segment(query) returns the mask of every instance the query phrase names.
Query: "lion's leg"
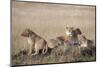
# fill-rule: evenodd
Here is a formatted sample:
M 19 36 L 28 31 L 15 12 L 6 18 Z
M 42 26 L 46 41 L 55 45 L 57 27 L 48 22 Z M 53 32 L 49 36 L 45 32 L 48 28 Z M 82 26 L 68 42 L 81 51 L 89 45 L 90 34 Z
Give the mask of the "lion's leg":
M 31 55 L 32 51 L 32 45 L 30 45 L 28 55 Z
M 46 44 L 43 49 L 42 52 L 42 54 L 45 54 L 47 52 L 48 48 L 47 44 Z
M 37 55 L 39 52 L 39 50 L 36 49 L 34 54 L 33 54 L 30 56 Z

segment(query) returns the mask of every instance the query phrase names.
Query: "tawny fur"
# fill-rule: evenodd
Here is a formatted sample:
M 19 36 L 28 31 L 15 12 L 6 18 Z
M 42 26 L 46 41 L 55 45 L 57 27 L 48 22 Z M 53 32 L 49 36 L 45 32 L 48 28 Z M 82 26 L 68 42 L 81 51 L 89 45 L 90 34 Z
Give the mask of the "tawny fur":
M 83 35 L 81 35 L 80 38 L 79 42 L 80 42 L 79 48 L 85 48 L 92 49 L 90 48 L 95 47 L 93 45 L 93 41 L 88 39 Z
M 68 39 L 65 39 L 65 42 L 69 43 L 71 45 L 75 45 L 79 44 L 78 38 L 79 37 L 77 36 L 82 34 L 80 29 L 78 28 L 74 29 L 73 27 L 66 27 L 66 38 Z
M 49 40 L 47 45 L 48 45 L 49 48 L 55 48 L 64 43 L 60 40 L 56 38 L 55 39 L 51 39 Z
M 21 35 L 24 37 L 26 37 L 29 45 L 29 50 L 28 55 L 32 55 L 31 56 L 33 55 L 37 55 L 42 48 L 42 53 L 45 54 L 47 52 L 48 48 L 46 40 L 38 35 L 34 32 L 29 29 L 25 29 L 25 30 Z M 36 51 L 34 52 L 36 53 L 32 54 L 32 50 Z
M 59 36 L 53 39 L 50 39 L 48 42 L 48 47 L 50 48 L 54 48 L 59 46 L 60 45 L 70 44 L 73 45 L 78 44 L 78 35 L 81 35 L 81 33 L 80 29 L 76 28 L 75 30 L 73 27 L 66 27 L 66 36 Z

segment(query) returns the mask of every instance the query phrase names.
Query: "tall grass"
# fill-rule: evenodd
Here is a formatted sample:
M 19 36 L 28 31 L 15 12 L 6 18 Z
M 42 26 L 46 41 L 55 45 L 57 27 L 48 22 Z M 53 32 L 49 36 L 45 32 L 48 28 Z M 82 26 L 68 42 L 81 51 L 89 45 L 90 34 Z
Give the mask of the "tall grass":
M 19 2 L 13 1 L 12 4 L 12 45 L 11 43 L 12 49 L 12 56 L 15 55 L 17 55 L 20 51 L 29 49 L 28 48 L 28 45 L 26 39 L 20 36 L 24 29 L 29 28 L 47 40 L 55 37 L 61 35 L 65 35 L 65 27 L 67 26 L 71 26 L 76 28 L 80 28 L 82 32 L 88 39 L 92 39 L 95 43 L 95 7 L 93 6 L 81 6 L 67 5 L 49 4 L 43 3 L 45 4 L 39 3 L 35 3 Z M 49 55 L 45 56 L 40 55 L 33 58 L 27 57 L 23 55 L 20 56 L 15 59 L 13 59 L 13 63 L 16 64 L 27 64 L 47 63 L 51 63 L 66 62 L 78 61 L 77 58 L 75 59 L 74 57 L 78 57 L 76 56 L 70 55 L 73 53 L 68 52 L 68 54 L 64 55 L 63 54 L 56 56 L 55 54 L 59 51 L 55 52 L 55 51 Z M 84 59 L 84 56 L 83 58 L 80 59 Z M 77 52 L 76 50 L 75 54 Z M 92 60 L 94 58 L 93 56 Z M 30 59 L 34 59 L 32 60 Z M 34 60 L 35 59 L 35 62 Z M 26 62 L 23 62 L 24 61 Z

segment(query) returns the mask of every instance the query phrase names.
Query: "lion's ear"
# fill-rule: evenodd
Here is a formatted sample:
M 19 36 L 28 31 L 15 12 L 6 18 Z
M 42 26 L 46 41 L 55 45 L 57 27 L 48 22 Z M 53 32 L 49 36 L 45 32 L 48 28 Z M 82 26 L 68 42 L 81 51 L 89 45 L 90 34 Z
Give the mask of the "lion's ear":
M 66 28 L 67 29 L 68 29 L 67 25 Z
M 25 29 L 29 32 L 32 32 L 29 28 Z
M 71 27 L 72 31 L 74 28 L 75 27 Z
M 31 31 L 29 28 L 25 29 L 29 32 Z
M 78 34 L 81 35 L 82 33 L 80 29 L 78 28 L 74 31 Z
M 27 27 L 27 32 L 28 30 L 29 34 L 32 34 L 34 32 L 28 28 Z

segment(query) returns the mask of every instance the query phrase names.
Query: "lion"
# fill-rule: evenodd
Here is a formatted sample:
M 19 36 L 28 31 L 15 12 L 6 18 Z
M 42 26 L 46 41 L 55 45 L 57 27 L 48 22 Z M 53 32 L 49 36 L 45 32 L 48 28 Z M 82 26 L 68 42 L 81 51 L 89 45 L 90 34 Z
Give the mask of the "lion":
M 80 38 L 79 43 L 80 43 L 79 47 L 82 48 L 89 48 L 89 50 L 92 46 L 93 48 L 93 41 L 86 38 L 85 35 L 81 35 Z
M 45 54 L 47 52 L 48 48 L 46 40 L 42 37 L 37 34 L 31 30 L 29 29 L 25 29 L 25 30 L 21 35 L 21 36 L 26 37 L 29 45 L 29 50 L 28 55 L 34 56 L 32 55 L 37 55 L 42 48 L 42 54 Z M 36 51 L 35 52 L 35 53 L 32 54 L 32 50 Z
M 63 41 L 59 40 L 61 39 L 53 38 L 55 39 L 50 39 L 48 40 L 48 44 L 47 44 L 49 48 L 53 49 L 54 48 L 55 48 L 61 45 L 62 43 L 63 45 Z
M 78 42 L 78 35 L 81 35 L 82 34 L 79 28 L 74 29 L 73 27 L 66 27 L 66 32 L 65 30 L 66 35 L 65 36 L 63 35 L 55 37 L 57 38 L 51 39 L 48 41 L 48 46 L 49 48 L 53 48 L 57 47 L 61 45 L 65 45 L 65 47 L 67 43 L 68 44 L 74 45 L 78 44 L 79 40 Z
M 82 34 L 81 30 L 79 28 L 67 27 L 66 28 L 66 37 L 65 42 L 69 42 L 69 44 L 74 45 L 78 45 L 79 44 L 79 40 L 78 36 Z
M 82 54 L 87 54 L 91 56 L 95 56 L 96 54 L 96 46 L 94 44 L 93 40 L 91 40 L 87 38 L 83 35 L 81 35 L 80 38 L 79 42 L 80 42 L 79 46 L 78 47 Z

